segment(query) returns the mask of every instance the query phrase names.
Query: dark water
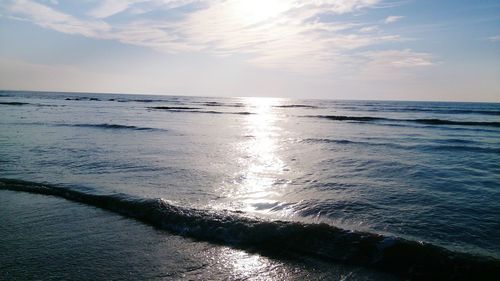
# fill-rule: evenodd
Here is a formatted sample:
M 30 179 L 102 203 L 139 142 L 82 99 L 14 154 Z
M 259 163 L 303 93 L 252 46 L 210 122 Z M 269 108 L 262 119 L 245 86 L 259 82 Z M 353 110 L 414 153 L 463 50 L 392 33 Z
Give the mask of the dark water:
M 0 92 L 0 188 L 55 196 L 111 211 L 156 227 L 151 229 L 130 222 L 110 223 L 105 230 L 96 225 L 89 227 L 91 233 L 105 233 L 110 240 L 124 228 L 131 227 L 133 233 L 151 232 L 151 237 L 127 247 L 128 255 L 148 255 L 144 243 L 161 245 L 161 238 L 173 241 L 170 248 L 194 259 L 208 259 L 195 254 L 200 247 L 211 247 L 213 260 L 220 261 L 224 251 L 264 260 L 266 266 L 247 269 L 235 274 L 225 268 L 209 274 L 207 267 L 200 267 L 195 277 L 188 274 L 190 263 L 176 260 L 176 266 L 162 264 L 167 270 L 132 271 L 130 278 L 153 278 L 144 274 L 170 274 L 164 278 L 183 279 L 238 279 L 267 274 L 265 279 L 293 279 L 386 280 L 380 272 L 417 280 L 495 280 L 500 271 L 500 104 L 305 100 L 241 98 L 221 98 L 49 93 Z M 23 202 L 24 208 L 16 227 L 31 225 L 34 219 L 52 229 L 59 223 L 51 217 L 36 217 L 41 211 L 29 208 L 31 200 L 43 200 L 43 212 L 53 213 L 49 200 L 56 200 L 58 215 L 70 221 L 73 214 L 57 204 L 75 204 L 55 199 L 39 199 L 39 195 L 25 195 L 4 191 L 0 195 L 2 202 Z M 0 219 L 12 218 L 15 208 L 0 208 Z M 46 234 L 55 240 L 72 235 L 69 231 Z M 3 244 L 9 255 L 15 255 L 13 242 L 7 239 Z M 108 221 L 116 221 L 116 215 L 99 211 Z M 117 272 L 124 261 L 106 265 Z M 81 213 L 98 211 L 77 204 Z M 23 254 L 18 259 L 29 259 L 30 254 Z M 16 272 L 16 265 L 10 265 L 11 272 Z M 10 233 L 8 228 L 1 228 L 2 233 Z M 33 256 L 40 255 L 34 246 Z M 294 256 L 293 262 L 284 257 Z

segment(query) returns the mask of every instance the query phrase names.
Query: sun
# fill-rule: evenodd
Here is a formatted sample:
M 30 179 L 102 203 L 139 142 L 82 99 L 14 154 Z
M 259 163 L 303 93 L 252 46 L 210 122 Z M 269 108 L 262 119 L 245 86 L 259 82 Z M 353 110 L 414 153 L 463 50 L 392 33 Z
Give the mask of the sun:
M 237 0 L 233 1 L 230 1 L 232 9 L 233 14 L 238 17 L 246 24 L 254 24 L 262 22 L 267 20 L 273 18 L 277 17 L 291 8 L 291 1 L 287 0 Z

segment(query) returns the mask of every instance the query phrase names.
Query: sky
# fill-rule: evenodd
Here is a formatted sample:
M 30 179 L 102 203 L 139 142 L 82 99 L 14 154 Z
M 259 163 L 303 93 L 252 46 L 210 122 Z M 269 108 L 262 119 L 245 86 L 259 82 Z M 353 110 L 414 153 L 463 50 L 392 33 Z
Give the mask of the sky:
M 500 102 L 500 1 L 440 0 L 208 0 L 0 0 L 0 89 L 54 91 L 184 95 L 209 96 L 252 96 L 304 98 L 387 100 L 489 101 Z

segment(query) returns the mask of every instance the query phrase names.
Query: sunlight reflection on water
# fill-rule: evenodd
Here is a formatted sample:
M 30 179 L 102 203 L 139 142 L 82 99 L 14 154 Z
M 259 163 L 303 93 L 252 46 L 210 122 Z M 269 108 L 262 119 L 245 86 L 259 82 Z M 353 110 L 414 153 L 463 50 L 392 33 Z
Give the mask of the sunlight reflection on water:
M 280 203 L 274 199 L 281 197 L 281 189 L 287 186 L 287 182 L 281 180 L 281 176 L 284 172 L 286 167 L 285 161 L 281 158 L 279 153 L 282 128 L 277 123 L 278 118 L 274 106 L 282 103 L 281 99 L 265 98 L 245 98 L 242 100 L 249 110 L 256 113 L 246 117 L 242 126 L 242 134 L 246 138 L 237 144 L 237 150 L 240 154 L 238 158 L 238 166 L 242 168 L 234 175 L 233 182 L 225 186 L 224 194 L 238 205 L 238 209 L 247 212 L 265 212 Z
M 219 252 L 220 256 L 216 258 L 221 262 L 231 271 L 233 276 L 238 278 L 245 277 L 247 278 L 252 277 L 254 278 L 258 276 L 263 273 L 267 273 L 271 271 L 273 264 L 270 260 L 259 255 L 252 254 L 242 251 L 236 251 L 229 249 Z

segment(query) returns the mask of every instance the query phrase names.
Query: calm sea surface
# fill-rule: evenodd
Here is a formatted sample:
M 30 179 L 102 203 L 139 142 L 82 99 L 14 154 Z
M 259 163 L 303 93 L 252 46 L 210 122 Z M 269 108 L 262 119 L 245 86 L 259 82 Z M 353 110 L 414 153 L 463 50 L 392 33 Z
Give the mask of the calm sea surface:
M 304 100 L 261 98 L 225 98 L 59 93 L 37 93 L 0 91 L 0 188 L 14 191 L 0 191 L 0 237 L 0 263 L 5 264 L 13 255 L 20 261 L 49 252 L 46 248 L 33 246 L 27 251 L 14 251 L 22 245 L 44 245 L 31 236 L 16 240 L 32 224 L 48 232 L 46 241 L 70 241 L 63 247 L 77 249 L 80 242 L 67 237 L 84 232 L 98 240 L 125 246 L 128 257 L 140 252 L 154 261 L 158 275 L 150 276 L 138 269 L 122 276 L 116 274 L 134 267 L 105 260 L 104 276 L 126 278 L 221 279 L 260 276 L 265 279 L 310 279 L 387 280 L 386 272 L 404 277 L 417 261 L 399 264 L 398 256 L 417 256 L 429 250 L 436 259 L 455 254 L 466 260 L 473 256 L 493 262 L 493 272 L 497 272 L 500 255 L 500 104 L 362 101 Z M 33 260 L 22 269 L 23 262 L 0 269 L 0 277 L 32 278 L 37 265 Z M 243 270 L 213 265 L 222 260 L 227 263 L 243 260 Z M 145 222 L 153 228 L 93 207 L 99 207 Z M 150 252 L 155 244 L 183 254 Z M 362 266 L 358 270 L 346 266 L 332 269 L 330 261 Z M 22 193 L 17 191 L 54 195 L 85 204 L 76 204 L 58 198 Z M 54 279 L 79 276 L 67 271 L 53 275 Z M 83 253 L 95 262 L 99 254 L 97 250 Z M 134 240 L 115 234 L 128 230 Z M 283 256 L 296 256 L 294 261 L 283 261 Z M 119 255 L 117 247 L 105 253 Z M 71 221 L 65 229 L 60 219 Z M 163 266 L 159 258 L 170 260 Z M 375 267 L 374 274 L 363 271 Z M 430 268 L 430 276 L 439 269 Z M 421 272 L 430 267 L 424 263 Z

